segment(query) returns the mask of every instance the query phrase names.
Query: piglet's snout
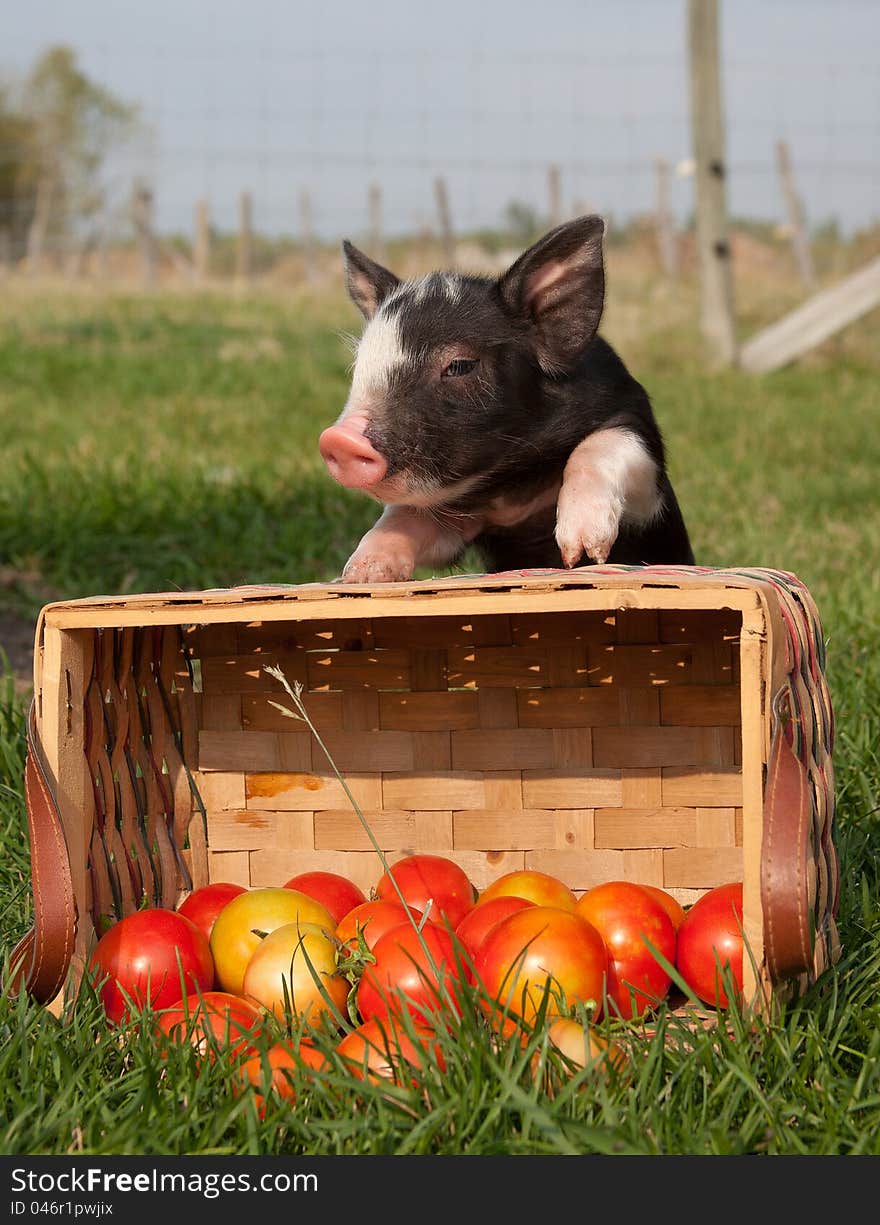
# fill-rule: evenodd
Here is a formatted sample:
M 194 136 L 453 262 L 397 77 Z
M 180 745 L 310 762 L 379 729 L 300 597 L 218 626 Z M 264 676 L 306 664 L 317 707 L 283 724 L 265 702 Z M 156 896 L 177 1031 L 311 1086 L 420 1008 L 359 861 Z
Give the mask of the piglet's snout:
M 349 488 L 369 489 L 381 482 L 387 471 L 387 460 L 370 442 L 364 435 L 360 421 L 354 418 L 344 418 L 341 422 L 323 431 L 319 439 L 319 450 L 331 476 L 342 485 Z

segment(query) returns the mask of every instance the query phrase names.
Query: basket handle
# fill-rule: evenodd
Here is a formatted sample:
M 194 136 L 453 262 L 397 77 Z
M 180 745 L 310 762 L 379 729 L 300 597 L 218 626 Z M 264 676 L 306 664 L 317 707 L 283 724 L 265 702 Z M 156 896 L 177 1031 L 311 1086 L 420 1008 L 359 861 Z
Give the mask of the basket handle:
M 812 820 L 812 810 L 808 778 L 805 769 L 787 740 L 781 719 L 773 734 L 765 795 L 765 817 L 761 863 L 761 894 L 764 919 L 764 942 L 768 969 L 772 980 L 777 982 L 804 974 L 812 968 L 813 960 L 807 878 L 807 849 Z
M 57 803 L 40 750 L 35 721 L 35 706 L 32 700 L 27 719 L 27 753 L 25 769 L 25 798 L 30 840 L 34 915 L 33 925 L 13 949 L 10 960 L 11 971 L 9 988 L 12 994 L 25 990 L 43 1004 L 49 1003 L 62 988 L 73 956 L 77 916 L 68 851 Z

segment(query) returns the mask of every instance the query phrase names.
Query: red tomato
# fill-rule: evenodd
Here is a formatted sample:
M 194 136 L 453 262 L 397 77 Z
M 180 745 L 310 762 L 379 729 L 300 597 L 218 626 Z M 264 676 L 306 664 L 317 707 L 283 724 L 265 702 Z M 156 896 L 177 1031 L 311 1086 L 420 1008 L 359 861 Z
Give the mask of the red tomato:
M 321 903 L 331 915 L 336 924 L 354 907 L 367 901 L 365 894 L 355 883 L 346 877 L 335 873 L 323 871 L 310 871 L 294 876 L 282 887 L 300 891 Z
M 664 908 L 672 921 L 676 932 L 685 918 L 685 911 L 682 905 L 667 891 L 657 886 L 642 884 L 639 886 L 650 893 Z
M 230 882 L 217 882 L 195 889 L 177 908 L 177 912 L 188 918 L 203 930 L 209 939 L 214 923 L 221 909 L 234 897 L 246 891 L 244 887 Z
M 470 957 L 472 962 L 476 962 L 480 947 L 488 934 L 501 920 L 518 911 L 534 905 L 530 900 L 512 895 L 501 895 L 477 906 L 462 918 L 454 933 Z M 472 981 L 474 976 L 466 964 L 467 977 Z
M 609 968 L 606 989 L 610 1011 L 625 1018 L 638 1017 L 665 997 L 671 984 L 671 976 L 655 957 L 647 941 L 673 966 L 675 959 L 676 935 L 672 921 L 664 907 L 639 885 L 625 881 L 610 881 L 587 890 L 577 902 L 576 911 L 591 923 L 602 935 L 609 953 Z
M 391 879 L 392 875 L 407 904 L 423 912 L 432 904 L 427 916 L 435 923 L 442 923 L 444 916 L 453 930 L 474 904 L 475 894 L 473 886 L 464 870 L 452 860 L 445 857 L 425 854 L 415 854 L 397 861 L 380 879 L 375 889 L 378 899 L 400 901 Z
M 160 1041 L 183 1043 L 189 1041 L 201 1055 L 213 1058 L 216 1048 L 224 1049 L 232 1057 L 254 1053 L 256 1049 L 253 1040 L 263 1023 L 264 1015 L 260 1010 L 243 998 L 221 991 L 209 991 L 202 994 L 192 993 L 177 1006 L 163 1011 L 156 1017 L 155 1032 Z
M 676 967 L 695 995 L 703 1002 L 714 1006 L 727 1007 L 730 1001 L 719 973 L 719 967 L 728 966 L 738 995 L 742 991 L 744 941 L 742 928 L 743 914 L 742 882 L 734 882 L 712 888 L 689 908 L 678 932 Z
M 338 1043 L 336 1050 L 347 1062 L 353 1075 L 360 1079 L 365 1077 L 372 1082 L 390 1078 L 400 1083 L 401 1063 L 424 1069 L 433 1061 L 441 1070 L 445 1070 L 445 1062 L 436 1040 L 436 1032 L 430 1025 L 414 1024 L 412 1036 L 403 1026 L 394 1025 L 388 1016 L 383 1017 L 375 1016 L 349 1033 Z
M 458 1012 L 455 985 L 460 976 L 453 938 L 447 930 L 434 924 L 425 924 L 420 933 L 407 922 L 388 931 L 377 941 L 372 951 L 376 961 L 364 969 L 356 991 L 357 1008 L 363 1021 L 400 1013 L 405 1007 L 417 1022 L 430 1023 L 429 1014 L 453 1009 Z
M 157 1010 L 169 1007 L 191 992 L 212 990 L 214 983 L 214 966 L 208 940 L 203 931 L 189 919 L 174 910 L 154 908 L 136 912 L 116 922 L 98 941 L 88 963 L 107 1016 L 111 1022 L 118 1022 L 129 1013 L 128 996 L 136 1007 L 142 1007 L 148 1002 Z
M 574 910 L 576 898 L 573 892 L 559 879 L 549 874 L 535 870 L 515 870 L 496 879 L 480 894 L 476 905 L 480 906 L 499 896 L 513 895 L 530 900 L 539 906 L 547 906 L 570 910 Z
M 514 913 L 496 925 L 485 938 L 477 962 L 477 972 L 489 997 L 529 1022 L 534 1021 L 549 984 L 546 1016 L 564 1015 L 575 1003 L 593 1000 L 601 1007 L 603 979 L 608 965 L 608 956 L 601 935 L 582 915 L 556 907 L 531 906 Z
M 353 949 L 357 948 L 357 935 L 360 930 L 367 947 L 372 950 L 377 940 L 389 930 L 410 921 L 403 905 L 398 901 L 373 899 L 357 906 L 346 914 L 337 926 L 335 933 L 337 940 Z M 421 911 L 410 908 L 411 915 L 416 924 L 420 923 L 422 918 Z

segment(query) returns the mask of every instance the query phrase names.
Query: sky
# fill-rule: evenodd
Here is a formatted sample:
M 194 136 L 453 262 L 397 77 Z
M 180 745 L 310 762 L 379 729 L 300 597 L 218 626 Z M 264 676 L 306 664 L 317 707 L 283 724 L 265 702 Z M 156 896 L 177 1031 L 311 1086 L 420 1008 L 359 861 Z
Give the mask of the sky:
M 134 173 L 146 176 L 154 188 L 160 229 L 190 232 L 195 200 L 207 198 L 215 225 L 234 227 L 240 191 L 252 192 L 256 227 L 268 233 L 297 233 L 301 194 L 307 191 L 316 228 L 326 238 L 367 231 L 369 183 L 381 184 L 384 226 L 389 235 L 435 224 L 434 181 L 446 177 L 456 229 L 498 225 L 512 199 L 546 213 L 549 164 L 559 164 L 565 212 L 591 209 L 622 219 L 650 210 L 655 199 L 657 157 L 677 167 L 690 155 L 685 0 L 430 0 L 308 0 L 152 0 L 147 6 L 126 0 L 0 0 L 0 79 L 21 77 L 47 45 L 69 43 L 86 72 L 125 100 L 138 102 L 147 133 L 127 158 L 117 158 L 108 172 L 112 197 L 122 202 Z M 833 217 L 848 232 L 880 217 L 880 0 L 722 0 L 722 62 L 731 213 L 783 221 L 783 202 L 775 167 L 775 142 L 787 139 L 808 220 L 815 225 Z M 672 176 L 672 209 L 684 220 L 693 208 L 693 179 Z

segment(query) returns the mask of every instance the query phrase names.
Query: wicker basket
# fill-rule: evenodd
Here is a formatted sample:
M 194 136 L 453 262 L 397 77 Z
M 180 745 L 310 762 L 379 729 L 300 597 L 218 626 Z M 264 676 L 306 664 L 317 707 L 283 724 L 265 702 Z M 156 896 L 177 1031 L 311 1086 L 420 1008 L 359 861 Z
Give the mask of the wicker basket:
M 832 720 L 819 621 L 810 594 L 793 575 L 767 570 L 592 566 L 572 571 L 521 572 L 363 587 L 315 584 L 92 599 L 47 605 L 38 619 L 29 790 L 36 927 L 21 945 L 22 982 L 48 1001 L 91 946 L 96 928 L 143 905 L 175 905 L 187 890 L 212 880 L 277 886 L 300 870 L 340 871 L 369 891 L 382 869 L 366 833 L 311 730 L 276 709 L 287 698 L 267 664 L 300 686 L 310 716 L 389 859 L 422 850 L 456 858 L 479 888 L 514 868 L 531 867 L 562 877 L 576 892 L 611 878 L 661 885 L 686 905 L 713 885 L 743 879 L 748 998 L 762 1006 L 811 982 L 837 955 L 838 865 L 833 840 Z

